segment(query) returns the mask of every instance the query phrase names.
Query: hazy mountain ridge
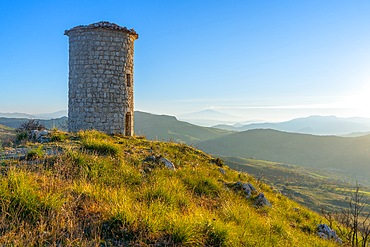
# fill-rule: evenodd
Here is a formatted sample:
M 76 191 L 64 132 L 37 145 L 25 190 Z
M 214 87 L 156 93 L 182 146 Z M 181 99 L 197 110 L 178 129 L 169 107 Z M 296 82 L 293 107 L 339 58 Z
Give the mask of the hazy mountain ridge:
M 225 113 L 210 109 L 207 109 L 202 111 L 179 115 L 178 118 L 179 120 L 202 126 L 209 127 L 221 123 L 226 123 L 224 124 L 231 123 L 229 124 L 234 123 L 239 121 L 242 119 L 239 117 L 235 116 Z
M 212 127 L 223 129 L 237 131 L 244 131 L 254 129 L 272 129 L 282 131 L 298 133 L 320 135 L 346 135 L 357 132 L 370 132 L 370 119 L 366 118 L 340 118 L 333 116 L 309 116 L 309 117 L 293 119 L 289 121 L 276 123 L 258 123 L 248 124 L 243 126 L 237 127 L 234 125 L 217 125 Z
M 17 118 L 36 119 L 46 119 L 44 120 L 59 118 L 65 117 L 68 115 L 66 110 L 63 110 L 59 111 L 51 113 L 37 114 L 20 113 L 14 112 L 16 113 L 1 113 L 0 111 L 0 118 Z

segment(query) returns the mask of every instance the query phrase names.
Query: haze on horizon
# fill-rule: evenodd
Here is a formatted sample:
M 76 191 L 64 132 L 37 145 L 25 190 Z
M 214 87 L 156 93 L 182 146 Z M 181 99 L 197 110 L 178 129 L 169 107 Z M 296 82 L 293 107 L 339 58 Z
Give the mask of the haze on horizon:
M 284 1 L 198 1 L 194 0 L 184 1 L 106 1 L 102 4 L 97 1 L 26 1 L 17 0 L 0 2 L 0 19 L 3 24 L 0 45 L 0 112 L 21 112 L 35 114 L 52 112 L 67 109 L 68 75 L 68 39 L 63 34 L 64 30 L 104 20 L 135 29 L 140 35 L 135 44 L 135 109 L 158 114 L 179 115 L 211 109 L 239 117 L 243 120 L 281 121 L 312 115 L 335 115 L 339 117 L 370 117 L 370 69 L 370 1 L 361 0 L 356 2 L 342 0 Z

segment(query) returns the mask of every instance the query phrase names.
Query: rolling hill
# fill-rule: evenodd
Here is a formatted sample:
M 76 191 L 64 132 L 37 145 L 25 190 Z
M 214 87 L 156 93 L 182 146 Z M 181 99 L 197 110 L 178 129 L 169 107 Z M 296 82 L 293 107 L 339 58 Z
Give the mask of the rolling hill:
M 251 130 L 232 134 L 212 140 L 204 141 L 196 144 L 196 147 L 215 155 L 226 156 L 261 159 L 284 163 L 293 164 L 309 167 L 324 169 L 338 169 L 347 173 L 353 176 L 361 176 L 366 178 L 370 177 L 370 135 L 358 137 L 317 136 L 305 134 L 290 133 L 273 130 Z
M 176 142 L 184 142 L 188 144 L 193 144 L 202 141 L 206 140 L 213 139 L 233 133 L 234 132 L 214 128 L 204 127 L 199 126 L 177 120 L 174 116 L 156 115 L 144 112 L 136 111 L 135 114 L 135 131 L 136 135 L 143 135 L 147 138 L 153 140 L 163 140 L 167 141 L 172 140 Z

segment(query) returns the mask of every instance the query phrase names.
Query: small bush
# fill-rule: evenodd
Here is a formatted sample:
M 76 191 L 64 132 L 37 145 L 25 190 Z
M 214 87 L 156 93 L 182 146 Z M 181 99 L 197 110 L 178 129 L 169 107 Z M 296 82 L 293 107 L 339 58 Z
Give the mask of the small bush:
M 62 142 L 66 140 L 67 138 L 67 134 L 64 132 L 57 130 L 53 130 L 51 134 L 50 140 L 54 142 Z
M 26 157 L 27 160 L 32 160 L 39 159 L 43 158 L 45 154 L 42 148 L 42 146 L 37 147 L 39 148 L 35 148 L 28 151 Z
M 214 158 L 213 160 L 212 158 L 212 163 L 216 164 L 218 166 L 223 167 L 224 165 L 224 163 L 222 159 L 218 158 Z
M 19 132 L 16 137 L 16 139 L 19 143 L 20 142 L 24 140 L 27 140 L 28 139 L 28 135 L 27 132 L 26 132 L 22 131 L 24 132 Z

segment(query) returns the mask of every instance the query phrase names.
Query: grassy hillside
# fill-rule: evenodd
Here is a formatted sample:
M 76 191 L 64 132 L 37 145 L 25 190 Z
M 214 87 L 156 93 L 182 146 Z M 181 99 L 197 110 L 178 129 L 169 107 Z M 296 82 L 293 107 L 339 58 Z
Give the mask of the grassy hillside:
M 219 171 L 216 160 L 200 151 L 183 144 L 167 143 L 134 138 L 112 137 L 96 132 L 90 131 L 71 136 L 65 141 L 42 145 L 30 143 L 25 148 L 33 148 L 20 160 L 1 158 L 0 195 L 0 245 L 13 246 L 216 246 L 335 246 L 334 242 L 320 239 L 315 232 L 317 224 L 326 223 L 323 218 L 274 191 L 268 186 L 257 181 L 251 176 L 223 167 L 225 174 Z M 239 181 L 249 182 L 255 186 L 257 190 L 249 200 L 234 184 Z M 258 193 L 263 193 L 273 206 L 256 207 L 255 202 Z M 167 169 L 160 161 L 162 156 L 175 164 L 176 170 Z
M 348 199 L 355 187 L 356 181 L 348 182 L 348 177 L 344 174 L 333 171 L 315 169 L 260 160 L 252 159 L 229 157 L 222 157 L 230 168 L 240 171 L 246 172 L 271 185 L 285 195 L 297 202 L 319 212 L 324 208 L 333 211 L 341 211 L 342 208 L 347 208 L 349 205 Z M 370 201 L 370 188 L 361 184 L 361 189 L 364 197 L 364 201 Z M 370 210 L 369 204 L 366 211 Z M 362 181 L 358 181 L 362 184 Z
M 317 136 L 304 134 L 289 133 L 272 130 L 249 130 L 251 131 L 240 132 L 212 140 L 206 141 L 196 144 L 197 147 L 207 152 L 217 155 L 260 159 L 283 163 L 295 164 L 308 167 L 312 167 L 324 169 L 339 169 L 354 176 L 361 176 L 366 179 L 370 176 L 370 135 L 358 137 Z
M 172 140 L 176 142 L 180 142 L 189 144 L 193 144 L 202 141 L 212 139 L 223 136 L 234 132 L 213 128 L 197 126 L 186 122 L 178 121 L 175 117 L 171 116 L 161 115 L 155 115 L 147 113 L 135 111 L 135 133 L 138 135 L 144 135 L 147 139 L 156 140 L 163 140 L 167 141 Z

